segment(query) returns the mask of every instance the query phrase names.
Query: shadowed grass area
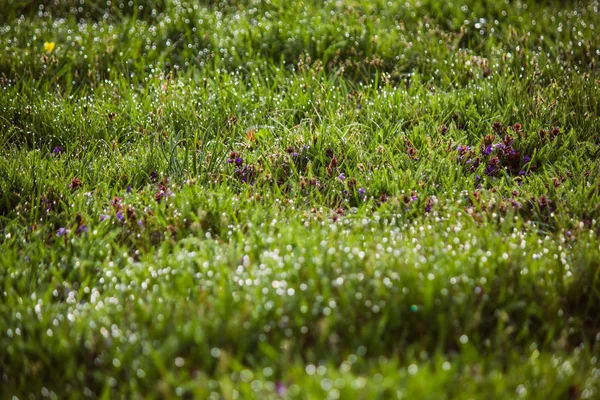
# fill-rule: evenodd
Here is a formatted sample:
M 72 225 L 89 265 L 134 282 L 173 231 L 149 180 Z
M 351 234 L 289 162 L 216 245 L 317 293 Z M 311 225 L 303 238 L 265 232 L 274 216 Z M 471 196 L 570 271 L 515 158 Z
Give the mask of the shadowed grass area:
M 596 398 L 599 390 L 598 345 L 600 338 L 600 171 L 599 6 L 597 2 L 379 1 L 139 1 L 123 2 L 3 0 L 0 18 L 0 375 L 0 397 L 35 398 L 446 398 Z

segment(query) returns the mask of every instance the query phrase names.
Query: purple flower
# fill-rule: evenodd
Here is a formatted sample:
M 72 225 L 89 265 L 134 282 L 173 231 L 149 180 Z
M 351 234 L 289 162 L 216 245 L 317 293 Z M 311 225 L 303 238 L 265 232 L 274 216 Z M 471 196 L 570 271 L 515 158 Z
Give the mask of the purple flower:
M 491 154 L 493 150 L 492 146 L 490 145 L 489 145 L 484 149 L 483 154 L 486 155 L 486 156 Z
M 62 227 L 57 230 L 56 235 L 58 237 L 68 234 L 68 229 Z
M 101 213 L 99 220 L 99 221 L 103 221 L 108 218 L 108 215 L 102 214 Z
M 227 163 L 233 163 L 234 160 L 232 159 L 227 159 Z
M 275 390 L 278 396 L 285 397 L 287 394 L 287 387 L 282 382 L 278 382 L 275 386 Z
M 128 185 L 126 191 L 128 192 L 126 193 L 131 193 L 132 191 L 132 189 L 130 185 Z
M 526 164 L 530 162 L 531 161 L 531 157 L 527 155 L 526 154 L 523 158 L 523 163 Z
M 433 202 L 428 202 L 425 208 L 425 210 L 427 213 L 431 212 L 433 204 L 431 203 Z
M 494 146 L 495 148 L 501 150 L 499 151 L 503 151 L 505 149 L 505 145 L 503 143 L 499 143 Z
M 363 188 L 359 188 L 358 191 L 359 196 L 364 196 L 365 194 L 365 189 Z
M 346 178 L 344 173 L 342 173 L 337 177 L 340 181 L 344 181 Z
M 63 149 L 59 146 L 55 146 L 57 147 L 54 147 L 52 151 L 54 154 L 58 154 L 62 153 Z
M 486 175 L 493 175 L 495 171 L 495 168 L 492 166 L 487 166 L 485 170 Z
M 77 234 L 86 233 L 88 232 L 88 229 L 86 225 L 85 224 L 81 224 L 83 225 L 78 226 L 76 230 L 76 232 Z
M 253 179 L 255 175 L 255 170 L 253 166 L 251 165 L 245 165 L 242 167 L 236 167 L 234 171 L 234 174 L 241 182 L 253 184 Z M 241 161 L 241 158 L 238 159 Z M 236 162 L 237 164 L 237 160 L 236 158 Z
M 116 215 L 116 216 L 119 221 L 123 221 L 124 219 L 124 215 L 122 211 L 118 211 Z
M 297 152 L 293 152 L 292 155 L 292 157 L 296 158 L 297 156 L 298 158 L 298 153 Z
M 143 226 L 143 222 L 142 219 L 139 219 L 137 222 L 137 224 L 141 227 Z
M 521 172 L 520 170 L 518 174 L 519 176 L 523 176 L 527 175 L 527 172 L 525 170 L 521 170 Z
M 243 162 L 242 158 L 241 157 L 237 157 L 235 160 L 235 162 L 237 165 L 241 165 Z
M 468 146 L 464 145 L 459 145 L 457 148 L 458 153 L 461 155 L 463 155 L 471 150 L 472 149 Z

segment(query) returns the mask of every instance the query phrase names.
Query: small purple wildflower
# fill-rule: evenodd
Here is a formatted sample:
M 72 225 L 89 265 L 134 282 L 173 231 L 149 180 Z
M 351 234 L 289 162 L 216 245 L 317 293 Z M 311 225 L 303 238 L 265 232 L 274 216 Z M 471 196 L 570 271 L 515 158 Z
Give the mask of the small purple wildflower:
M 235 162 L 237 165 L 241 165 L 243 163 L 243 159 L 241 157 L 237 157 L 236 159 L 235 157 Z
M 132 191 L 131 185 L 128 185 L 126 191 L 128 192 L 126 193 L 131 193 Z
M 342 173 L 337 177 L 340 181 L 344 181 L 346 178 L 344 173 Z
M 101 214 L 99 220 L 100 222 L 103 221 L 108 218 L 108 215 L 104 214 Z
M 143 222 L 142 219 L 139 219 L 137 222 L 138 226 L 142 227 L 143 226 Z
M 55 154 L 59 154 L 63 152 L 63 151 L 62 147 L 58 146 L 57 146 L 53 148 L 52 152 Z
M 255 176 L 255 170 L 253 166 L 247 164 L 240 168 L 236 167 L 234 171 L 234 175 L 242 182 L 251 184 L 251 186 L 254 182 L 253 180 Z
M 275 386 L 275 390 L 278 396 L 285 397 L 287 394 L 287 387 L 282 382 L 278 382 Z
M 230 163 L 228 164 L 233 163 L 234 160 L 232 159 L 227 159 L 227 163 Z
M 88 233 L 88 229 L 86 225 L 85 224 L 81 224 L 83 225 L 78 226 L 76 230 L 76 233 L 79 234 L 84 233 Z
M 363 188 L 359 188 L 358 191 L 359 196 L 364 196 L 365 194 L 365 189 Z
M 518 175 L 521 176 L 526 176 L 527 174 L 528 173 L 524 170 L 520 170 L 522 171 L 519 171 Z
M 491 154 L 493 150 L 493 147 L 490 145 L 489 145 L 484 149 L 483 154 L 487 156 Z
M 296 158 L 297 156 L 298 158 L 298 153 L 297 152 L 293 152 L 292 155 L 292 157 Z
M 457 150 L 460 155 L 464 155 L 465 154 L 471 150 L 470 146 L 463 145 L 459 145 L 457 148 Z
M 523 163 L 526 164 L 530 162 L 531 161 L 531 157 L 527 155 L 526 154 L 523 158 Z
M 116 216 L 119 221 L 123 221 L 124 219 L 124 215 L 122 211 L 118 211 L 116 215 Z
M 60 237 L 64 235 L 68 234 L 68 229 L 62 227 L 57 230 L 56 235 L 58 237 Z

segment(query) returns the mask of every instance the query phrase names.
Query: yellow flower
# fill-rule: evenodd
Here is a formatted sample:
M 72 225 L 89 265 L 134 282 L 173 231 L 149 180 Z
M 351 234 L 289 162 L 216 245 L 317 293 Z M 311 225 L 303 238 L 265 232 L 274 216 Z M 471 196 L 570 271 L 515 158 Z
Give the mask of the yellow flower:
M 44 50 L 49 53 L 51 53 L 53 50 L 55 46 L 55 43 L 53 42 L 45 42 L 44 45 Z

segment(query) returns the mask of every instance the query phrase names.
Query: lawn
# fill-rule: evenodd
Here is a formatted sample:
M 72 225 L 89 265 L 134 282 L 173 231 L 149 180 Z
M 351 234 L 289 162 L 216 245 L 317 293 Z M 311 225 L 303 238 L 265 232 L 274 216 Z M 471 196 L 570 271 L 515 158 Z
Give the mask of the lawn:
M 325 1 L 309 0 L 102 0 L 0 0 L 0 399 L 74 398 L 323 399 L 567 399 L 600 397 L 600 7 L 598 1 L 370 0 Z

